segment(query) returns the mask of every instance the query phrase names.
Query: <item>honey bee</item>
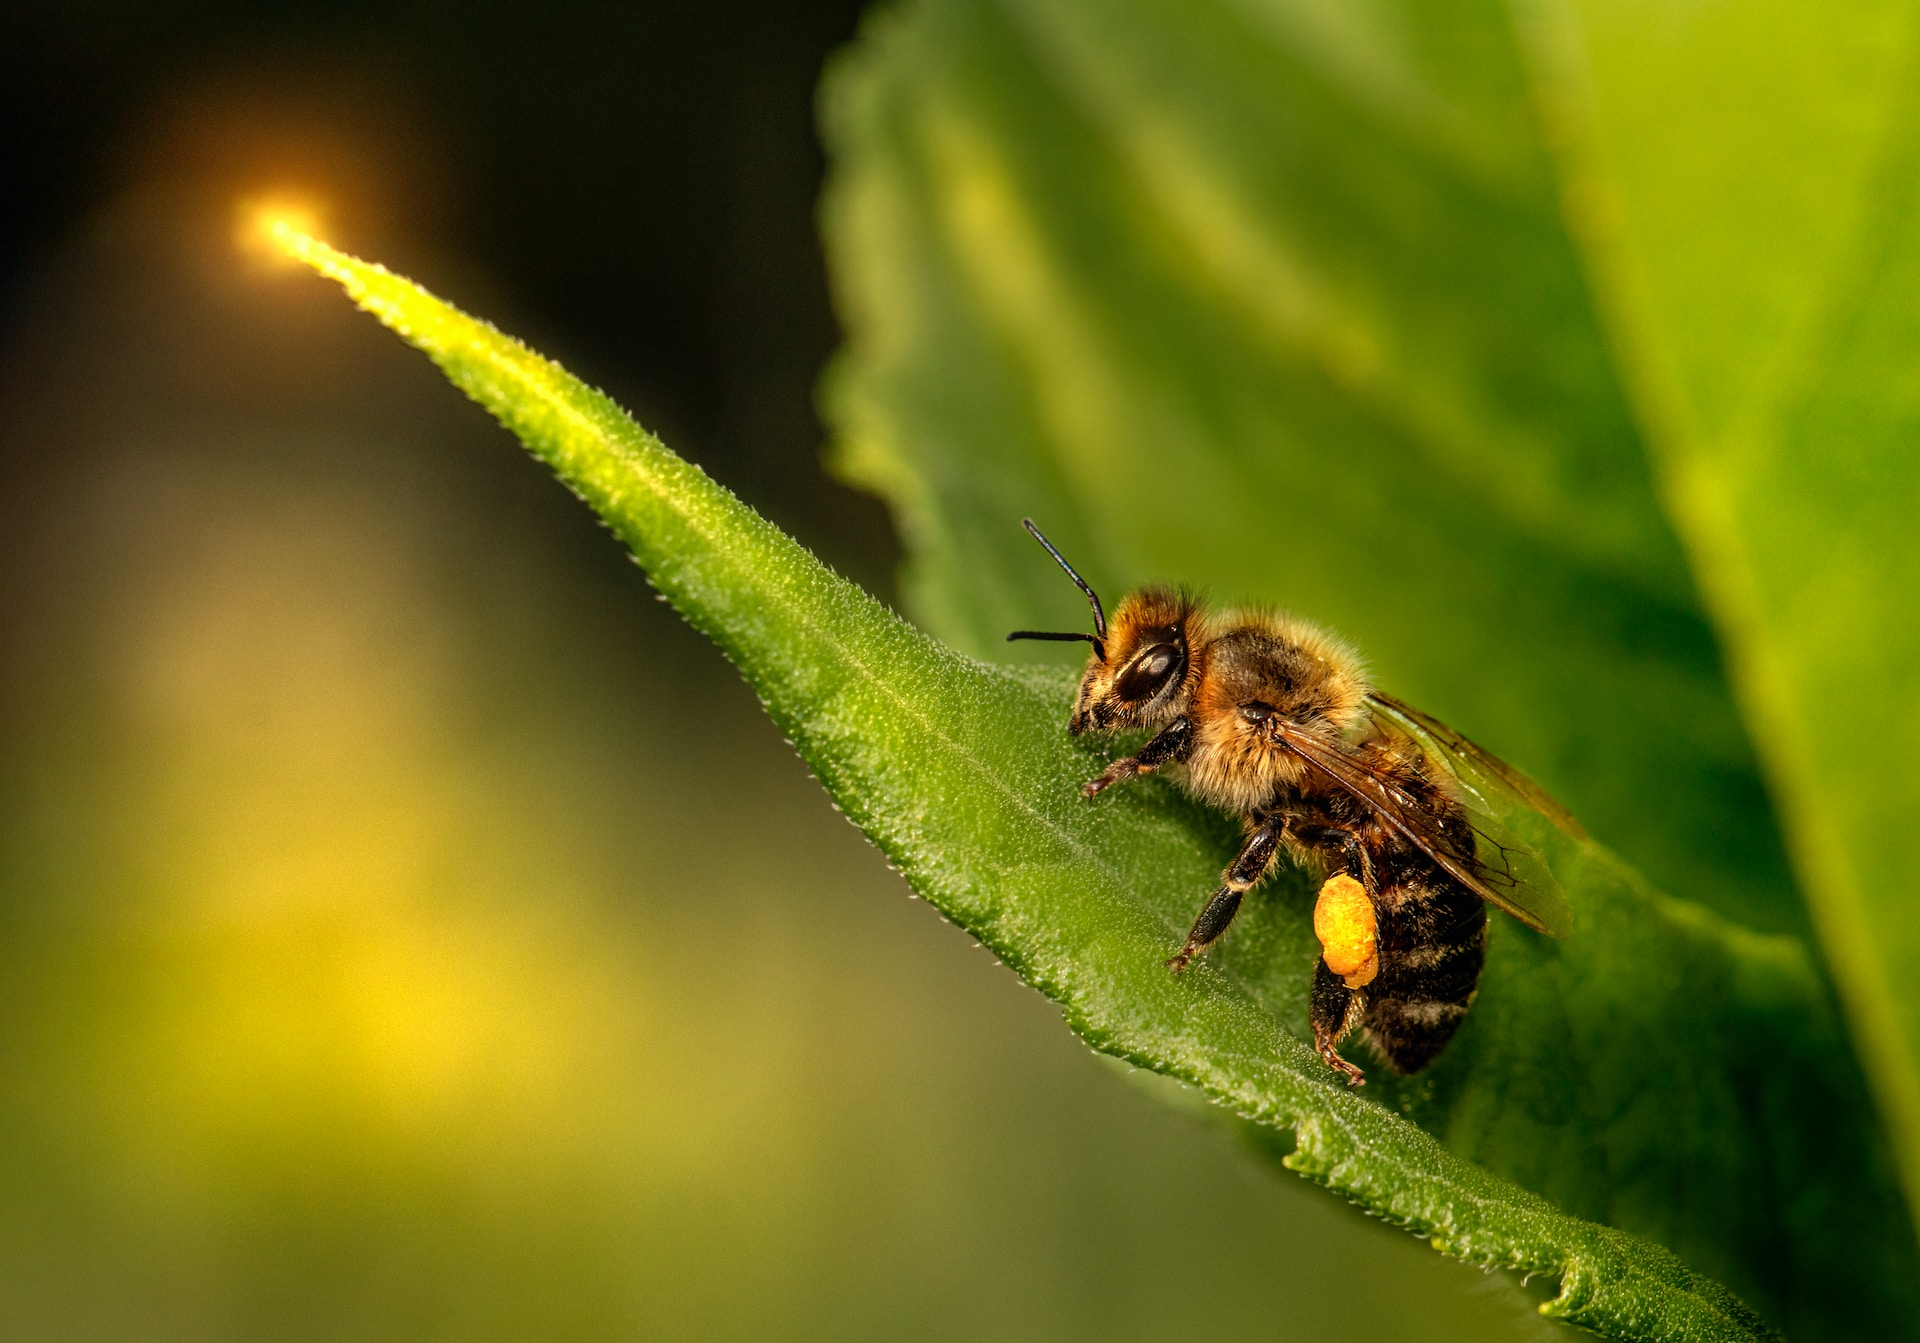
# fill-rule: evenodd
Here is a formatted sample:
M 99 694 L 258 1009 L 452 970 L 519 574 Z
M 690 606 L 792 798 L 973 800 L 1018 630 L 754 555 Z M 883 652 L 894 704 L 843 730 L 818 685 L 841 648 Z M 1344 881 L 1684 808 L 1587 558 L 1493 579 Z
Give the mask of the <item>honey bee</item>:
M 1022 523 L 1083 592 L 1093 608 L 1093 634 L 1017 630 L 1007 638 L 1086 642 L 1092 649 L 1066 728 L 1070 734 L 1146 731 L 1154 734 L 1133 754 L 1116 760 L 1081 789 L 1089 799 L 1124 781 L 1163 770 L 1196 798 L 1242 817 L 1246 839 L 1168 966 L 1177 974 L 1227 930 L 1247 894 L 1283 854 L 1323 877 L 1313 923 L 1321 945 L 1310 996 L 1310 1024 L 1319 1057 L 1358 1087 L 1365 1075 L 1337 1051 L 1354 1030 L 1398 1073 L 1418 1073 L 1441 1052 L 1466 1016 L 1483 966 L 1488 902 L 1541 933 L 1565 937 L 1572 923 L 1566 897 L 1540 852 L 1512 830 L 1518 818 L 1541 816 L 1577 842 L 1587 835 L 1565 809 L 1526 776 L 1429 716 L 1372 687 L 1357 652 L 1306 621 L 1264 609 L 1211 615 L 1196 595 L 1153 585 L 1126 594 L 1108 621 L 1097 594 L 1029 519 Z

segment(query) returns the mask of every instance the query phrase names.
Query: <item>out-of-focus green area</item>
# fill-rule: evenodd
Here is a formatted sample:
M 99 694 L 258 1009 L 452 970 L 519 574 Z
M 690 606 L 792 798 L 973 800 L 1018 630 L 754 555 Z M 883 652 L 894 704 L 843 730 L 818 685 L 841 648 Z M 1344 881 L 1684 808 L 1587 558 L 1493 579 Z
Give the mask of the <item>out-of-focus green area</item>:
M 161 186 L 119 201 L 76 230 L 36 283 L 0 357 L 0 422 L 33 459 L 7 500 L 5 739 L 0 788 L 0 1333 L 40 1338 L 1154 1337 L 1200 1328 L 1225 1337 L 1525 1337 L 1539 1332 L 1517 1284 L 1450 1263 L 1245 1156 L 1224 1133 L 1156 1103 L 1070 1039 L 1050 1007 L 918 903 L 830 808 L 717 653 L 681 626 L 505 436 L 316 280 L 263 268 L 231 250 L 222 217 Z

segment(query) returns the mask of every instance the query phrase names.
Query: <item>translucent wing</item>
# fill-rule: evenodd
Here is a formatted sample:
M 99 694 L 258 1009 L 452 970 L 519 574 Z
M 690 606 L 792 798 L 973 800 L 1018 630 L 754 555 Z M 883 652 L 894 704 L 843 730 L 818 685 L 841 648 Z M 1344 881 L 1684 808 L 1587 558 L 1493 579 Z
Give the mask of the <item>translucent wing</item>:
M 1471 823 L 1471 850 L 1458 832 L 1443 829 L 1441 816 L 1376 771 L 1356 748 L 1280 722 L 1275 725 L 1280 741 L 1322 774 L 1366 804 L 1387 824 L 1476 894 L 1532 928 L 1552 936 L 1566 936 L 1571 929 L 1571 911 L 1562 888 L 1536 847 L 1508 824 L 1507 816 L 1487 810 L 1484 797 L 1461 781 L 1458 793 Z M 1431 735 L 1420 733 L 1417 722 L 1412 729 L 1401 728 L 1442 768 L 1451 771 L 1453 755 L 1428 745 Z M 1505 793 L 1495 793 L 1496 805 L 1505 802 L 1508 815 L 1514 810 Z M 1523 815 L 1545 815 L 1529 805 Z
M 1481 800 L 1483 810 L 1497 806 L 1496 799 L 1541 813 L 1570 838 L 1584 842 L 1590 836 L 1566 808 L 1526 775 L 1435 718 L 1377 690 L 1368 696 L 1376 718 L 1384 717 L 1446 765 L 1463 791 L 1469 791 Z
M 1523 922 L 1556 936 L 1565 936 L 1571 927 L 1571 913 L 1564 891 L 1552 871 L 1551 854 L 1566 850 L 1568 840 L 1583 846 L 1589 835 L 1567 809 L 1525 774 L 1435 718 L 1383 693 L 1373 692 L 1369 703 L 1377 724 L 1411 738 L 1450 779 L 1456 797 L 1469 814 L 1476 837 L 1476 862 L 1484 884 L 1473 887 L 1485 898 Z

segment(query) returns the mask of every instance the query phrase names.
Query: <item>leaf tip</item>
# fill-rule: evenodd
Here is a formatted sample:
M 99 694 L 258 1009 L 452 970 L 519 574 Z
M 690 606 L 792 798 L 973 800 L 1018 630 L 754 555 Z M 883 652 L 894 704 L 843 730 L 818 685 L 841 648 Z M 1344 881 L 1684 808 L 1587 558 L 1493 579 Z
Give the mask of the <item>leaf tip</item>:
M 318 239 L 322 211 L 318 203 L 302 194 L 282 193 L 244 197 L 235 202 L 233 242 L 239 250 L 258 259 L 276 263 L 301 262 L 312 264 L 312 247 L 326 247 Z
M 345 280 L 357 269 L 366 265 L 326 243 L 312 232 L 313 220 L 298 213 L 279 210 L 263 210 L 256 218 L 254 226 L 265 246 L 285 259 L 306 265 L 321 274 L 337 280 Z
M 377 278 L 388 273 L 376 264 L 360 260 L 330 245 L 320 235 L 322 226 L 320 206 L 305 198 L 293 195 L 255 196 L 239 201 L 236 212 L 235 241 L 240 250 L 260 261 L 276 265 L 302 265 L 342 285 L 356 301 L 364 301 Z

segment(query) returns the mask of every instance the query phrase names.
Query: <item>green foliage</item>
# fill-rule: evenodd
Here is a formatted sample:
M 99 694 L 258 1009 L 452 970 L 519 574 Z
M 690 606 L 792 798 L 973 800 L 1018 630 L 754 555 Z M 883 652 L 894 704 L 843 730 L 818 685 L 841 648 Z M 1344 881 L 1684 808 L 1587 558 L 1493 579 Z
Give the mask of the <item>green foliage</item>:
M 1659 1240 L 1734 1286 L 1797 1336 L 1880 1335 L 1914 1318 L 1915 1253 L 1873 1112 L 1809 944 L 1817 923 L 1903 1151 L 1920 1153 L 1920 921 L 1910 911 L 1904 837 L 1920 718 L 1904 708 L 1920 654 L 1906 617 L 1915 375 L 1911 87 L 1903 8 L 1793 13 L 1779 6 L 1327 5 L 1298 0 L 927 0 L 885 13 L 831 79 L 824 107 L 836 171 L 825 218 L 850 345 L 828 388 L 842 472 L 892 500 L 909 548 L 908 598 L 928 629 L 982 656 L 1012 627 L 1074 627 L 1079 599 L 1012 525 L 1032 513 L 1105 592 L 1155 577 L 1207 584 L 1220 596 L 1280 602 L 1337 627 L 1368 651 L 1383 686 L 1444 716 L 1546 780 L 1603 839 L 1687 901 L 1637 905 L 1603 880 L 1575 897 L 1586 921 L 1566 947 L 1542 947 L 1502 922 L 1471 1025 L 1441 1064 L 1390 1101 L 1457 1151 L 1578 1212 Z M 1277 895 L 1216 959 L 1298 1029 L 1300 977 L 1312 957 L 1299 896 Z M 1751 742 L 1783 798 L 1815 920 L 1799 897 Z
M 1545 5 L 1529 28 L 1570 180 L 1583 206 L 1574 215 L 1605 299 L 1678 530 L 1687 542 L 1783 811 L 1813 913 L 1900 1154 L 1911 1201 L 1920 1208 L 1920 917 L 1915 916 L 1909 836 L 1919 802 L 1920 630 L 1912 616 L 1920 569 L 1912 502 L 1920 497 L 1920 194 L 1920 121 L 1913 6 L 1871 2 L 1833 11 L 1749 3 L 1676 12 L 1666 5 Z
M 341 282 L 361 305 L 432 356 L 449 378 L 494 413 L 608 521 L 670 601 L 728 652 L 834 797 L 928 898 L 1063 1007 L 1070 1025 L 1097 1048 L 1193 1084 L 1246 1119 L 1297 1134 L 1288 1164 L 1471 1261 L 1561 1276 L 1561 1293 L 1545 1310 L 1620 1338 L 1757 1338 L 1769 1332 L 1735 1297 L 1664 1250 L 1615 1229 L 1579 1219 L 1454 1154 L 1390 1108 L 1339 1085 L 1288 1027 L 1302 1016 L 1303 967 L 1311 960 L 1296 902 L 1283 893 L 1253 914 L 1232 955 L 1175 979 L 1160 965 L 1232 839 L 1223 823 L 1154 786 L 1090 807 L 1075 791 L 1099 760 L 1058 731 L 1070 685 L 1058 672 L 997 669 L 951 651 L 883 610 L 564 371 L 401 279 L 283 228 L 280 243 Z M 1742 933 L 1704 911 L 1656 896 L 1618 862 L 1596 849 L 1572 881 L 1580 925 L 1565 948 L 1507 926 L 1496 940 L 1479 1045 L 1463 1040 L 1454 1053 L 1478 1058 L 1537 1042 L 1508 1077 L 1539 1090 L 1564 1083 L 1532 1068 L 1560 1047 L 1594 1051 L 1597 1067 L 1640 1067 L 1661 1053 L 1640 995 L 1666 980 L 1687 985 L 1681 997 L 1712 1005 L 1682 1024 L 1694 1042 L 1774 1048 L 1789 1072 L 1797 1055 L 1789 1031 L 1819 1030 L 1817 981 L 1792 940 Z M 1511 1124 L 1499 1097 L 1455 1080 L 1390 1096 L 1399 1107 L 1458 1115 L 1478 1104 L 1482 1126 Z M 1691 1061 L 1717 1082 L 1687 1092 L 1729 1136 L 1741 1099 L 1784 1105 L 1791 1096 L 1738 1097 L 1709 1047 Z M 1568 1033 L 1542 1044 L 1526 995 L 1559 1006 Z M 1671 1114 L 1628 1108 L 1614 1126 L 1672 1123 Z M 1623 1027 L 1649 1054 L 1644 1060 L 1605 1039 Z M 1817 1161 L 1786 1122 L 1775 1142 Z M 1712 1217 L 1715 1209 L 1681 1203 L 1685 1218 Z

